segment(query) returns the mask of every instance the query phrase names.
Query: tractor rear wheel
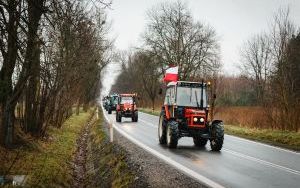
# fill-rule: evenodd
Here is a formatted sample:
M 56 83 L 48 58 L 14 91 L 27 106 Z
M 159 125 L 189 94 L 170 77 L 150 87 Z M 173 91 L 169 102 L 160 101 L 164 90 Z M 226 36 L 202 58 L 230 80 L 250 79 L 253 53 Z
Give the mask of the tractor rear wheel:
M 224 129 L 223 122 L 219 120 L 216 120 L 212 122 L 212 129 L 210 142 L 211 148 L 214 151 L 220 151 L 222 149 L 224 137 Z
M 178 127 L 178 122 L 177 122 L 173 120 L 169 120 L 171 121 L 168 121 L 167 125 L 166 136 L 167 146 L 170 148 L 176 148 L 178 143 L 178 136 L 179 132 Z
M 193 136 L 194 145 L 198 147 L 204 147 L 207 143 L 208 139 L 203 138 L 199 136 L 195 136 L 194 138 Z
M 159 119 L 158 132 L 159 143 L 162 144 L 166 144 L 167 140 L 166 142 L 166 122 L 164 120 L 164 116 L 165 115 L 161 114 Z

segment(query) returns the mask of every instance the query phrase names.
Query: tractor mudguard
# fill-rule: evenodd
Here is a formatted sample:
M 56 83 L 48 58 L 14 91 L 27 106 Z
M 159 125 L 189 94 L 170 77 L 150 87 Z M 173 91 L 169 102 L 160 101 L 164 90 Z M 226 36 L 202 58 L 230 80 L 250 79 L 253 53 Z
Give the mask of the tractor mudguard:
M 164 105 L 164 107 L 166 118 L 168 121 L 170 119 L 170 115 L 169 106 L 168 105 Z
M 212 125 L 220 123 L 224 123 L 223 122 L 222 120 L 213 120 L 212 123 Z

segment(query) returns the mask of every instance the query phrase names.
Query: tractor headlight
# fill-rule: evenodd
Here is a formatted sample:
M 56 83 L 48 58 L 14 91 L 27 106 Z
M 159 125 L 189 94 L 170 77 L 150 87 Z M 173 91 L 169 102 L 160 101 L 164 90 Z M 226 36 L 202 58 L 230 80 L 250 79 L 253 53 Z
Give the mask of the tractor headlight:
M 197 122 L 198 118 L 196 117 L 194 117 L 193 120 L 195 122 Z
M 200 118 L 200 122 L 204 122 L 204 118 Z

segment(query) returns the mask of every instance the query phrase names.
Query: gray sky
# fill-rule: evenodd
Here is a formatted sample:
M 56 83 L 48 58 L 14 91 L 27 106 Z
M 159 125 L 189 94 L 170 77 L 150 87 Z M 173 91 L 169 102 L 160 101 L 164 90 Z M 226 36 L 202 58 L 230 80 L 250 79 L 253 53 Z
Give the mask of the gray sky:
M 182 0 L 186 2 L 195 20 L 197 20 L 210 25 L 215 28 L 220 40 L 221 50 L 221 58 L 223 65 L 223 72 L 229 74 L 238 74 L 239 72 L 237 67 L 239 63 L 239 49 L 245 41 L 254 34 L 256 34 L 262 31 L 267 31 L 270 26 L 270 23 L 275 12 L 281 7 L 290 7 L 290 15 L 292 20 L 300 27 L 300 0 Z M 123 50 L 127 50 L 131 47 L 139 46 L 141 43 L 141 34 L 144 30 L 146 23 L 146 11 L 154 5 L 166 1 L 177 1 L 175 0 L 113 0 L 112 9 L 108 11 L 108 16 L 112 21 L 112 36 L 116 37 L 116 41 L 115 45 L 117 49 Z M 106 88 L 108 90 L 114 76 L 110 74 L 108 79 L 106 77 Z M 115 66 L 111 66 L 109 70 L 115 70 Z

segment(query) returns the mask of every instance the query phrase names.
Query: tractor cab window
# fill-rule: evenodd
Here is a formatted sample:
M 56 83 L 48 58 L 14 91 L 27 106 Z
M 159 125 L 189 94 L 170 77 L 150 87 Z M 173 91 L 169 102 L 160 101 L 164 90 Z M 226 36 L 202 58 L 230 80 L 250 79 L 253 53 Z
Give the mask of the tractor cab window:
M 114 97 L 110 97 L 112 98 L 110 99 L 112 104 L 117 104 L 118 98 L 118 96 L 112 96 Z
M 133 98 L 131 97 L 121 97 L 121 104 L 123 104 L 128 103 L 133 104 Z
M 201 87 L 177 87 L 177 97 L 176 95 L 177 101 L 177 105 L 180 106 L 199 107 L 201 106 Z M 207 107 L 207 103 L 206 88 L 203 88 L 203 106 L 204 108 Z
M 167 105 L 171 105 L 175 103 L 175 87 L 169 87 L 166 92 L 164 104 Z

